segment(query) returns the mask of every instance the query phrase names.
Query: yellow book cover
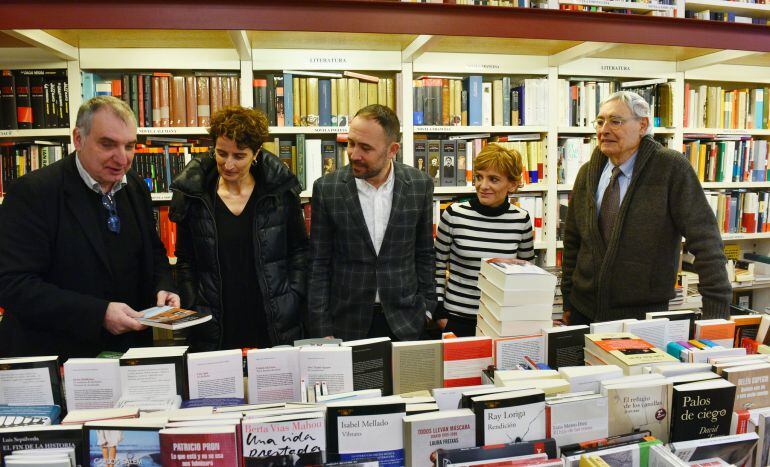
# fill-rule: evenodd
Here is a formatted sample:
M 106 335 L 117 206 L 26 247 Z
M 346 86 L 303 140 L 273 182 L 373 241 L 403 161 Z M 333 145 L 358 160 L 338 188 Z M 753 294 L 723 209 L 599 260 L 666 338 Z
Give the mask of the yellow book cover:
M 330 79 L 331 99 L 331 110 L 330 108 L 331 116 L 331 126 L 337 126 L 338 114 L 338 82 L 341 79 Z
M 366 83 L 367 87 L 367 105 L 371 105 L 378 102 L 378 83 Z
M 319 105 L 318 82 L 318 78 L 314 77 L 307 77 L 307 126 L 319 126 Z
M 349 106 L 348 108 L 349 97 L 348 78 L 342 78 L 337 80 L 337 110 L 338 114 L 337 119 L 337 126 L 341 126 L 343 127 L 348 125 L 349 115 Z
M 394 78 L 386 78 L 385 80 L 386 84 L 387 104 L 388 107 L 397 112 L 396 105 L 396 93 L 395 82 Z
M 304 78 L 300 78 L 300 126 L 307 126 L 307 108 L 308 104 L 307 99 L 307 78 L 302 77 Z
M 347 82 L 348 90 L 348 120 L 351 120 L 360 108 L 359 101 L 359 82 L 357 78 L 348 78 L 348 84 Z
M 358 103 L 358 108 L 359 110 L 369 105 L 368 98 L 367 83 L 359 80 Z
M 387 86 L 385 80 L 380 79 L 377 84 L 377 103 L 381 105 L 387 105 Z
M 301 100 L 300 77 L 293 77 L 291 85 L 293 91 L 292 95 L 293 101 L 293 126 L 302 126 L 301 115 Z

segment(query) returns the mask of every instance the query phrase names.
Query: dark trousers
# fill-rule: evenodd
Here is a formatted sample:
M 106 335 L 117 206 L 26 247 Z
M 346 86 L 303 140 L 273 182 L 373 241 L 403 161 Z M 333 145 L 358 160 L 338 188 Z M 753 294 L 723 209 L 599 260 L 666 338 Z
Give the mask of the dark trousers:
M 589 318 L 576 310 L 572 309 L 570 313 L 569 320 L 569 325 L 590 325 L 593 321 Z
M 459 317 L 455 315 L 449 314 L 447 323 L 444 329 L 444 332 L 453 332 L 458 337 L 472 337 L 476 335 L 476 316 L 466 318 L 464 317 Z
M 387 322 L 381 304 L 375 303 L 372 308 L 373 320 L 367 335 L 368 338 L 381 337 L 388 337 L 393 341 L 401 340 L 394 335 Z

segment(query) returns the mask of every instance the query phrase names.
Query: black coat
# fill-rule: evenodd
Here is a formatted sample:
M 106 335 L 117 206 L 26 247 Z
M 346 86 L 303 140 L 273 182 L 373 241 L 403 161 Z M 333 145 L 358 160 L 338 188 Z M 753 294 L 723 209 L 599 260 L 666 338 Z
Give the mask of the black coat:
M 75 155 L 71 154 L 60 161 L 30 173 L 12 184 L 3 203 L 3 217 L 0 226 L 0 305 L 6 309 L 5 317 L 0 322 L 0 356 L 58 355 L 65 359 L 69 357 L 95 357 L 101 350 L 124 350 L 131 345 L 145 345 L 152 341 L 149 331 L 112 336 L 103 327 L 104 314 L 110 301 L 115 281 L 121 280 L 112 274 L 105 245 L 100 234 L 97 215 L 90 207 L 89 193 L 75 166 Z M 134 171 L 128 171 L 125 189 L 130 199 L 141 234 L 143 247 L 141 282 L 144 286 L 141 293 L 143 307 L 156 305 L 156 293 L 160 290 L 173 291 L 173 286 L 166 251 L 155 230 L 150 196 L 146 185 Z
M 297 179 L 276 156 L 263 150 L 250 170 L 256 181 L 257 198 L 254 207 L 254 247 L 257 276 L 253 280 L 259 286 L 268 324 L 268 334 L 272 345 L 287 344 L 302 337 L 301 319 L 306 306 L 306 274 L 307 236 L 299 198 L 300 186 Z M 196 350 L 220 349 L 222 342 L 222 317 L 221 276 L 217 255 L 218 247 L 217 228 L 214 216 L 214 196 L 218 175 L 215 159 L 209 156 L 191 161 L 171 186 L 173 196 L 169 217 L 178 224 L 177 243 L 177 269 L 183 303 L 196 309 L 211 312 L 214 318 L 209 325 L 202 325 L 191 329 L 190 340 Z

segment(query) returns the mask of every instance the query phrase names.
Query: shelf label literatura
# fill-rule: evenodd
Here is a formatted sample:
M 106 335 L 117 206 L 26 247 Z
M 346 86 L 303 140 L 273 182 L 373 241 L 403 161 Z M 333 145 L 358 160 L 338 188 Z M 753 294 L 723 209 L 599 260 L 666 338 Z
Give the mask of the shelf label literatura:
M 631 66 L 623 65 L 601 65 L 601 70 L 604 71 L 632 71 L 632 67 Z
M 311 56 L 307 58 L 310 64 L 347 64 L 348 62 L 347 58 L 338 56 L 326 57 Z

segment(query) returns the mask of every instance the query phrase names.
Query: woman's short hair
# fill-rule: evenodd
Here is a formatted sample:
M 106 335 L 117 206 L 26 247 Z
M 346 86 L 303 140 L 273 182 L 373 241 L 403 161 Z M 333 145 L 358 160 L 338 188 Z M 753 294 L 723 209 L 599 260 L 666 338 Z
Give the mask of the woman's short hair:
M 521 185 L 522 175 L 524 168 L 521 155 L 516 149 L 507 149 L 499 145 L 492 143 L 483 148 L 478 155 L 474 157 L 473 164 L 474 171 L 479 170 L 494 170 L 505 176 L 512 182 L 517 185 Z
M 268 120 L 264 113 L 256 109 L 234 106 L 224 108 L 216 112 L 211 118 L 209 132 L 215 144 L 218 137 L 225 137 L 234 141 L 239 148 L 250 148 L 256 155 L 263 143 L 269 139 L 269 125 Z

